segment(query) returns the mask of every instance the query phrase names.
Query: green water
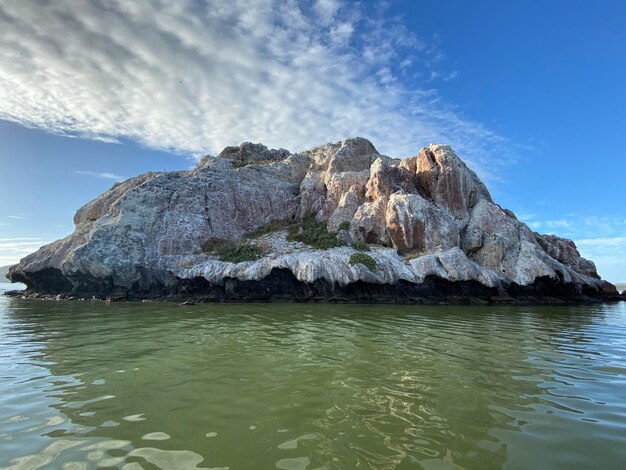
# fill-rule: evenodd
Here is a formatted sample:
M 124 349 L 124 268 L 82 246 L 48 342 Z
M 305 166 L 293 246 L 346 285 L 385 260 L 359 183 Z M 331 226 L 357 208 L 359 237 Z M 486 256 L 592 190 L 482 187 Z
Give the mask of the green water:
M 98 468 L 151 469 L 221 468 L 240 469 L 479 469 L 626 468 L 626 305 L 547 307 L 454 307 L 327 305 L 216 305 L 182 306 L 159 303 L 125 303 L 24 301 L 0 297 L 0 467 L 15 469 L 55 468 L 64 469 Z

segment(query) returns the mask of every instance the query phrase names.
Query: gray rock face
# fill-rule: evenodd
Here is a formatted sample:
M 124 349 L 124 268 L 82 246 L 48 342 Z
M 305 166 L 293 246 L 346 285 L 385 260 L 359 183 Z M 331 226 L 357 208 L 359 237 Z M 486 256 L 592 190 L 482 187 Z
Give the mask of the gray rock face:
M 281 286 L 269 282 L 275 272 L 288 272 L 298 282 L 313 286 L 324 282 L 324 293 L 335 288 L 347 293 L 354 284 L 403 286 L 398 295 L 435 278 L 450 283 L 466 283 L 494 290 L 500 297 L 531 292 L 530 285 L 569 286 L 568 295 L 589 295 L 607 290 L 607 284 L 599 278 L 592 262 L 581 258 L 573 242 L 553 236 L 535 234 L 511 213 L 494 203 L 485 185 L 447 145 L 432 145 L 421 150 L 417 156 L 399 160 L 380 155 L 368 140 L 357 138 L 317 147 L 297 154 L 249 143 L 224 149 L 217 157 L 205 156 L 193 170 L 165 173 L 147 173 L 118 184 L 76 212 L 74 233 L 29 255 L 10 271 L 11 280 L 25 282 L 31 290 L 86 295 L 125 295 L 133 297 L 184 292 L 181 287 L 197 279 L 213 287 L 253 281 L 280 290 Z M 358 241 L 371 244 L 370 254 L 378 266 L 374 272 L 360 264 L 350 265 L 349 259 L 354 250 L 348 245 L 321 251 L 286 239 L 287 232 L 278 230 L 251 241 L 264 250 L 264 256 L 256 261 L 233 263 L 220 261 L 213 255 L 200 252 L 201 244 L 211 236 L 235 241 L 266 223 L 284 219 L 295 220 L 313 212 L 332 232 L 341 229 L 340 238 L 347 242 Z

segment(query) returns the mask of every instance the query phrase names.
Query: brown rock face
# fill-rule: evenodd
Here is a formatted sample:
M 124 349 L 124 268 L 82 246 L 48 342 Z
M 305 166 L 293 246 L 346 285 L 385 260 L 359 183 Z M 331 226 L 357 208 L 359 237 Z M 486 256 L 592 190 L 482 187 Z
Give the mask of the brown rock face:
M 379 244 L 387 246 L 391 243 L 386 224 L 387 198 L 380 198 L 373 202 L 366 202 L 359 207 L 355 214 L 351 225 L 353 232 L 355 238 L 366 243 Z
M 416 172 L 417 183 L 436 204 L 444 206 L 463 219 L 469 210 L 482 198 L 492 203 L 491 197 L 486 187 L 455 153 L 449 146 L 438 145 L 422 149 L 417 157 Z
M 410 252 L 425 253 L 440 249 L 447 249 L 459 244 L 459 226 L 449 212 L 429 202 L 417 194 L 407 194 L 400 191 L 391 195 L 388 202 L 385 221 L 387 231 L 394 247 L 402 254 Z
M 369 173 L 369 169 L 372 163 L 379 155 L 373 145 L 365 139 L 356 138 L 347 140 L 334 144 L 327 144 L 307 151 L 302 154 L 310 161 L 309 168 L 301 184 L 301 210 L 302 214 L 309 212 L 317 213 L 324 218 L 336 221 L 341 217 L 346 217 L 345 202 L 340 212 L 335 214 L 341 203 L 342 197 L 351 190 L 360 202 L 362 200 Z M 352 218 L 353 212 L 347 220 Z M 347 219 L 341 219 L 337 223 Z
M 400 191 L 411 193 L 417 193 L 417 189 L 412 174 L 403 167 L 391 162 L 387 159 L 378 158 L 371 167 L 367 186 L 366 197 L 372 201 L 376 201 L 382 198 L 387 198 L 393 193 Z
M 422 149 L 417 157 L 406 158 L 399 162 L 384 158 L 377 159 L 371 167 L 366 196 L 371 201 L 376 203 L 376 211 L 369 207 L 355 215 L 354 226 L 360 230 L 355 236 L 365 241 L 369 239 L 382 243 L 390 242 L 401 252 L 422 252 L 437 249 L 444 249 L 458 245 L 461 230 L 468 224 L 470 211 L 479 201 L 484 200 L 491 204 L 491 197 L 482 182 L 456 155 L 448 146 L 437 145 Z M 473 228 L 468 238 L 463 239 L 464 247 L 471 251 L 482 247 L 482 231 Z M 381 199 L 387 203 L 383 212 Z

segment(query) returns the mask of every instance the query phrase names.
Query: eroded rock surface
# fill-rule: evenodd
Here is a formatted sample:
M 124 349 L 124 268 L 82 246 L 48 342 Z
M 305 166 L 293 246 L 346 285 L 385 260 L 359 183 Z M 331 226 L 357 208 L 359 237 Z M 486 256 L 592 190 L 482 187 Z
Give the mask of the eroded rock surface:
M 26 283 L 30 291 L 88 296 L 162 297 L 190 295 L 218 300 L 262 299 L 388 301 L 406 302 L 427 300 L 484 301 L 603 298 L 611 297 L 615 288 L 600 279 L 592 262 L 581 257 L 572 240 L 534 233 L 509 211 L 495 204 L 485 186 L 448 145 L 434 145 L 421 149 L 418 155 L 400 160 L 380 155 L 369 141 L 357 137 L 294 154 L 249 143 L 224 149 L 217 157 L 205 156 L 192 171 L 145 174 L 118 184 L 76 212 L 74 233 L 29 255 L 10 271 L 10 279 Z M 296 220 L 312 213 L 334 231 L 347 245 L 320 251 L 299 242 L 288 241 L 287 232 L 279 229 L 250 241 L 264 250 L 264 256 L 256 261 L 229 263 L 200 251 L 203 242 L 212 237 L 235 240 L 271 221 Z M 373 271 L 361 264 L 350 265 L 351 242 L 367 243 L 378 268 Z

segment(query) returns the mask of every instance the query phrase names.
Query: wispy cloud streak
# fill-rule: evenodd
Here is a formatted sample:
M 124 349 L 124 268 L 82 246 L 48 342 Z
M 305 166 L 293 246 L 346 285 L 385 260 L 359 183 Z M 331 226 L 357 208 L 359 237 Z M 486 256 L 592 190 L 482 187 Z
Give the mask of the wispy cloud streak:
M 441 52 L 425 44 L 396 19 L 386 19 L 380 7 L 336 0 L 301 2 L 293 0 L 255 0 L 151 2 L 58 0 L 53 2 L 3 2 L 0 6 L 0 56 L 0 118 L 57 133 L 111 141 L 129 137 L 152 147 L 170 149 L 197 154 L 248 140 L 299 150 L 312 145 L 358 135 L 369 138 L 384 152 L 397 157 L 412 154 L 432 141 L 454 144 L 460 154 L 483 169 L 507 155 L 508 141 L 482 125 L 462 116 L 441 101 L 430 76 L 456 77 L 455 72 L 444 70 Z
M 15 238 L 0 238 L 0 265 L 4 265 L 16 263 L 23 257 L 35 251 L 42 246 L 51 242 L 43 238 L 35 237 L 17 237 Z
M 116 181 L 120 181 L 124 179 L 123 177 L 107 172 L 103 172 L 83 171 L 75 170 L 75 173 L 78 174 L 91 176 L 99 178 L 115 180 Z
M 579 247 L 596 247 L 619 248 L 623 251 L 626 251 L 626 237 L 610 237 L 606 238 L 600 238 L 580 239 L 577 243 Z

